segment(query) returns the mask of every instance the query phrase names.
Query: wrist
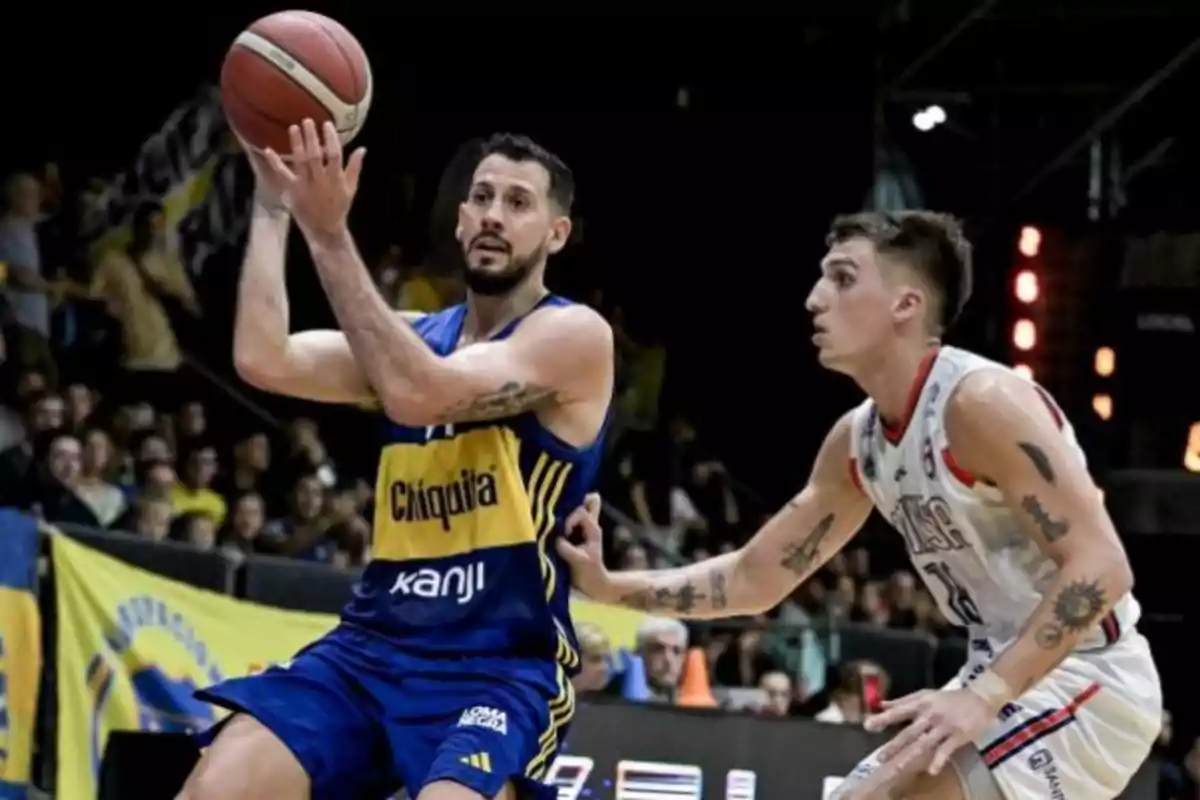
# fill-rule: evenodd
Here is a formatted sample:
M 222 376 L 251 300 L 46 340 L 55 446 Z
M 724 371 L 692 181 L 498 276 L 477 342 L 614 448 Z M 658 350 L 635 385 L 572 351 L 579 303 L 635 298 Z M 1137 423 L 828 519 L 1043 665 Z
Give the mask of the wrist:
M 967 682 L 964 688 L 984 700 L 994 711 L 998 712 L 1007 704 L 1016 699 L 1016 693 L 1006 681 L 991 669 L 987 669 Z
M 254 206 L 255 210 L 274 218 L 278 218 L 287 219 L 290 215 L 288 208 L 279 200 L 260 193 L 256 192 L 254 196 Z

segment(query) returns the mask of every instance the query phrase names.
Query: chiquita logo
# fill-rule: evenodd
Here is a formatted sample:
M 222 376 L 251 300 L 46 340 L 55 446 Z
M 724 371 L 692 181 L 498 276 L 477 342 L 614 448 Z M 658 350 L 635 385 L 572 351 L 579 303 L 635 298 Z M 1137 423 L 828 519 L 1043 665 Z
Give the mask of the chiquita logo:
M 473 513 L 478 509 L 498 505 L 497 479 L 493 468 L 486 470 L 464 469 L 456 479 L 446 483 L 437 483 L 394 481 L 390 488 L 391 516 L 397 522 L 440 521 L 443 530 L 450 531 L 452 517 Z

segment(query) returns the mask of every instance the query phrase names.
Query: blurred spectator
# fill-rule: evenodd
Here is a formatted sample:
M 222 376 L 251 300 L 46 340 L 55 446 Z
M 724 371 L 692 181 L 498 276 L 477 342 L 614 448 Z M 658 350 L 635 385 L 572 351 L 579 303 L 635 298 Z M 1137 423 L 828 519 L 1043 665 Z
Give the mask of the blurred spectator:
M 265 525 L 259 538 L 263 548 L 271 552 L 312 561 L 333 563 L 337 549 L 335 541 L 328 537 L 330 521 L 322 517 L 324 494 L 321 478 L 315 473 L 300 477 L 294 485 L 291 495 L 290 511 L 285 517 L 272 520 Z
M 41 217 L 42 185 L 32 174 L 20 173 L 12 176 L 6 181 L 4 215 L 0 220 L 0 261 L 7 265 L 7 276 L 4 295 L 12 346 L 7 356 L 21 368 L 36 368 L 46 373 L 53 384 L 55 377 L 55 365 L 50 348 L 51 290 L 50 275 L 42 261 L 37 227 Z
M 126 494 L 111 481 L 114 452 L 111 440 L 103 429 L 93 427 L 84 434 L 83 462 L 81 474 L 75 488 L 75 494 L 93 513 L 101 526 L 107 528 L 117 521 L 127 508 Z
M 767 623 L 766 618 L 761 616 L 748 620 L 747 626 L 736 632 L 731 644 L 725 648 L 713 666 L 713 680 L 717 685 L 733 687 L 744 686 L 758 686 L 762 676 L 768 672 L 778 671 L 779 666 L 771 656 L 764 651 L 764 633 Z
M 215 546 L 217 526 L 210 515 L 204 512 L 194 511 L 179 515 L 171 524 L 173 536 L 176 540 L 186 543 L 199 550 L 205 551 L 210 550 Z
M 39 393 L 26 396 L 24 412 L 24 435 L 21 441 L 0 452 L 0 505 L 9 505 L 28 508 L 33 484 L 37 477 L 34 473 L 35 455 L 33 442 L 49 432 L 63 428 L 65 420 L 65 406 L 60 396 L 50 393 Z
M 206 438 L 208 431 L 207 413 L 204 405 L 196 400 L 182 402 L 179 408 L 175 425 L 176 441 L 176 446 L 182 449 L 189 449 Z
M 223 552 L 238 557 L 243 557 L 256 552 L 259 539 L 266 521 L 264 501 L 260 494 L 249 492 L 236 497 L 226 525 L 219 538 Z
M 862 724 L 868 711 L 864 706 L 864 685 L 863 676 L 869 674 L 879 676 L 880 695 L 878 699 L 881 701 L 887 698 L 887 676 L 878 665 L 865 661 L 852 661 L 842 665 L 837 669 L 838 680 L 837 684 L 830 693 L 829 704 L 825 709 L 815 715 L 816 721 L 838 724 Z
M 168 241 L 168 233 L 162 207 L 148 202 L 136 210 L 131 221 L 131 238 L 126 248 L 112 248 L 103 256 L 93 272 L 87 295 L 104 302 L 110 314 L 120 325 L 123 343 L 122 366 L 124 373 L 116 385 L 123 398 L 149 402 L 162 411 L 177 407 L 182 380 L 178 372 L 184 358 L 168 310 L 168 304 L 177 305 L 194 317 L 200 316 L 199 304 L 185 269 L 175 249 Z
M 264 432 L 254 432 L 237 441 L 233 447 L 231 467 L 225 471 L 216 484 L 216 488 L 227 498 L 237 497 L 246 493 L 255 493 L 263 497 L 277 495 L 276 487 L 268 484 L 269 471 L 271 467 L 271 450 L 269 437 Z
M 308 418 L 301 417 L 294 420 L 288 429 L 289 449 L 289 473 L 296 476 L 315 475 L 322 486 L 331 487 L 337 483 L 337 472 L 322 440 L 316 422 Z
M 82 448 L 80 441 L 72 434 L 60 430 L 43 433 L 35 447 L 35 454 L 42 456 L 32 496 L 32 507 L 45 521 L 67 523 L 96 527 L 100 524 L 98 518 L 80 498 L 77 492 L 81 476 Z
M 168 499 L 143 494 L 137 501 L 133 509 L 132 524 L 128 526 L 131 532 L 151 540 L 160 541 L 168 538 L 173 514 L 173 509 Z
M 82 434 L 89 422 L 95 408 L 97 398 L 95 392 L 85 384 L 79 383 L 72 383 L 67 388 L 65 393 L 67 428 L 78 434 Z
M 891 577 L 888 582 L 886 601 L 890 608 L 888 623 L 891 627 L 900 628 L 912 628 L 916 627 L 918 620 L 916 611 L 917 597 L 916 577 L 908 570 L 897 570 Z
M 176 514 L 185 514 L 191 512 L 207 513 L 218 527 L 224 520 L 227 513 L 227 505 L 225 500 L 210 487 L 218 469 L 218 460 L 216 450 L 212 446 L 200 444 L 183 454 L 180 479 L 171 492 L 171 501 Z
M 877 581 L 868 581 L 860 586 L 858 601 L 851 615 L 851 621 L 876 625 L 883 627 L 891 626 L 891 613 L 885 598 L 884 585 Z
M 599 626 L 588 622 L 580 622 L 575 627 L 581 658 L 580 671 L 573 681 L 576 691 L 583 694 L 600 692 L 607 688 L 612 678 L 609 665 L 613 655 L 611 644 L 604 632 Z
M 684 624 L 675 619 L 648 617 L 640 624 L 637 633 L 637 651 L 644 661 L 651 702 L 674 704 L 682 675 L 685 655 L 688 644 L 688 632 Z
M 786 673 L 778 670 L 772 670 L 763 674 L 759 680 L 758 685 L 767 697 L 759 712 L 765 715 L 776 717 L 787 717 L 791 712 L 794 694 L 792 680 Z

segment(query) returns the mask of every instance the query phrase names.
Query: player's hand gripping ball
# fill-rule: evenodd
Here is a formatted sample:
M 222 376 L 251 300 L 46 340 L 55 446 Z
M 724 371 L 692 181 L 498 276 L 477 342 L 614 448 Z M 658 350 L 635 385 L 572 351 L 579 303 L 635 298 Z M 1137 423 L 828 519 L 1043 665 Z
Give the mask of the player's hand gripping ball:
M 357 190 L 366 150 L 358 147 L 344 163 L 341 140 L 332 122 L 325 122 L 320 133 L 314 120 L 306 119 L 301 125 L 290 127 L 289 134 L 291 146 L 290 161 L 285 163 L 280 154 L 271 149 L 263 151 L 263 165 L 268 173 L 262 178 L 279 189 L 295 220 L 311 244 L 333 243 L 346 233 L 346 221 Z

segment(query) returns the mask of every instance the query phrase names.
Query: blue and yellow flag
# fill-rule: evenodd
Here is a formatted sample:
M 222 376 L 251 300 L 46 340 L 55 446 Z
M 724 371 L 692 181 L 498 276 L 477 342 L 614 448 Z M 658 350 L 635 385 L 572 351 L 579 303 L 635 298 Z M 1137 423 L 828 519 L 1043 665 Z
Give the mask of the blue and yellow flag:
M 57 613 L 58 751 L 57 797 L 61 800 L 91 800 L 97 796 L 97 774 L 109 733 L 118 730 L 193 732 L 207 728 L 223 713 L 191 696 L 195 689 L 231 677 L 246 675 L 291 657 L 303 646 L 325 634 L 337 622 L 334 616 L 279 610 L 179 583 L 131 566 L 59 534 L 53 538 Z
M 33 743 L 42 660 L 41 643 L 41 624 L 36 595 L 37 562 L 39 542 L 37 525 L 34 519 L 9 509 L 0 509 L 0 800 L 24 799 L 31 776 Z

